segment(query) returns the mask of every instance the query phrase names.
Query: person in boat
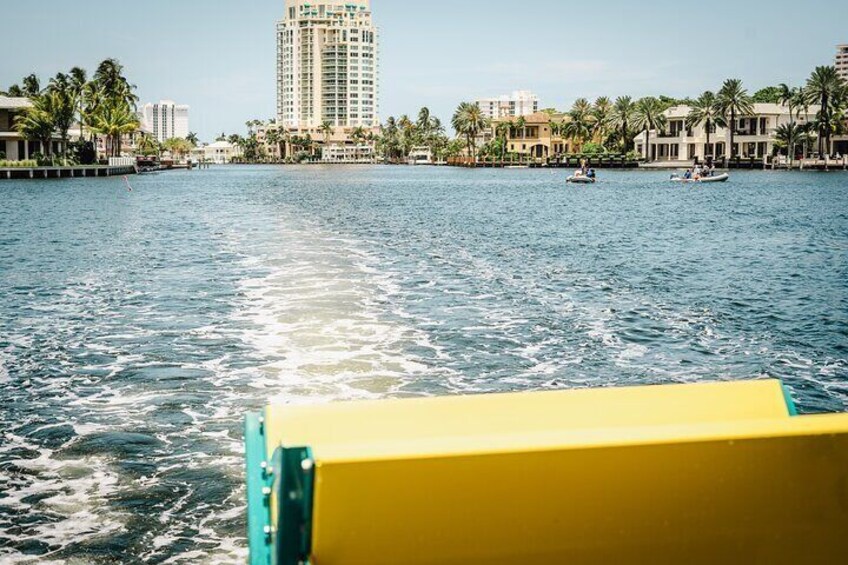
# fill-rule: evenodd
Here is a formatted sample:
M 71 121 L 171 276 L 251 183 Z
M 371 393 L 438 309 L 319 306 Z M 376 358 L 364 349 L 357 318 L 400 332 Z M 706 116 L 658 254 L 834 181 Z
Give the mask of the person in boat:
M 691 180 L 692 178 L 692 171 L 691 169 L 687 169 L 683 176 L 683 179 L 686 180 Z
M 595 179 L 596 177 L 596 173 L 594 168 L 590 168 L 587 174 L 587 177 L 591 179 Z

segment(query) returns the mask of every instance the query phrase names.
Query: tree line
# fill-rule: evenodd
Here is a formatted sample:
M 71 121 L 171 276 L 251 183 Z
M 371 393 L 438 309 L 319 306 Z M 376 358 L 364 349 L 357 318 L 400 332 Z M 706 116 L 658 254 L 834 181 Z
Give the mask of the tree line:
M 731 149 L 735 146 L 738 118 L 754 114 L 754 103 L 777 103 L 788 107 L 791 123 L 779 125 L 776 134 L 779 146 L 785 146 L 791 156 L 795 156 L 795 146 L 803 144 L 806 151 L 813 140 L 818 140 L 818 153 L 826 153 L 834 135 L 845 133 L 848 126 L 848 86 L 833 66 L 821 66 L 814 70 L 804 86 L 792 88 L 785 84 L 763 89 L 750 96 L 740 79 L 727 79 L 717 92 L 707 91 L 695 99 L 676 99 L 664 96 L 635 99 L 623 95 L 614 100 L 601 96 L 592 103 L 584 98 L 577 99 L 570 109 L 561 115 L 553 109 L 543 110 L 550 115 L 549 126 L 553 134 L 569 141 L 576 152 L 594 153 L 616 150 L 624 154 L 632 152 L 634 137 L 646 131 L 665 131 L 668 121 L 665 113 L 672 106 L 683 104 L 691 107 L 686 119 L 687 127 L 705 126 L 708 146 L 715 127 L 729 127 Z M 477 144 L 480 134 L 492 126 L 476 103 L 462 102 L 453 115 L 452 124 L 468 155 L 475 159 L 480 154 L 505 158 L 508 139 L 526 136 L 526 119 L 522 116 L 496 124 L 492 141 L 478 149 Z M 808 114 L 812 106 L 818 107 L 813 122 L 798 124 L 799 116 Z M 644 158 L 648 158 L 648 143 L 644 146 Z
M 43 88 L 39 78 L 33 73 L 0 93 L 7 96 L 28 98 L 32 103 L 15 121 L 14 127 L 27 140 L 41 142 L 44 153 L 41 157 L 52 162 L 58 156 L 65 162 L 72 161 L 89 164 L 96 160 L 96 147 L 100 138 L 105 139 L 106 156 L 120 156 L 122 152 L 122 137 L 128 134 L 136 134 L 136 153 L 143 155 L 157 155 L 164 150 L 176 155 L 188 154 L 198 143 L 197 135 L 191 133 L 184 139 L 170 139 L 161 144 L 152 136 L 141 131 L 137 111 L 138 98 L 135 92 L 137 87 L 128 80 L 120 61 L 110 58 L 100 63 L 91 77 L 85 69 L 76 66 L 66 73 L 58 72 Z M 75 144 L 70 143 L 69 130 L 79 123 L 80 135 Z M 53 155 L 52 143 L 55 134 L 61 139 L 61 155 Z
M 32 103 L 15 122 L 16 129 L 26 139 L 41 142 L 45 158 L 53 159 L 52 144 L 54 135 L 58 134 L 61 141 L 61 157 L 65 160 L 93 161 L 97 139 L 102 136 L 106 141 L 107 155 L 118 156 L 121 152 L 121 138 L 123 134 L 135 132 L 139 126 L 136 110 L 138 99 L 135 93 L 136 87 L 128 81 L 124 74 L 123 66 L 115 59 L 105 59 L 97 68 L 89 81 L 86 69 L 74 67 L 67 73 L 57 73 L 43 89 L 38 77 L 33 74 L 26 77 L 18 84 L 11 85 L 4 93 L 8 96 L 29 98 Z M 77 122 L 80 126 L 80 139 L 76 147 L 71 147 L 69 140 L 69 131 Z

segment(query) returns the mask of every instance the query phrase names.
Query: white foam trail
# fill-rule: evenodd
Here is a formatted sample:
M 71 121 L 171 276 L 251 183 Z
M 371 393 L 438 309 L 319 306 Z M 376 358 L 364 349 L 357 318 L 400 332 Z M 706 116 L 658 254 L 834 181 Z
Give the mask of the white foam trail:
M 264 264 L 271 272 L 265 277 L 243 281 L 242 290 L 246 297 L 246 307 L 236 315 L 239 323 L 247 322 L 255 329 L 245 331 L 244 337 L 268 362 L 261 367 L 264 377 L 254 384 L 268 390 L 271 401 L 286 403 L 312 403 L 343 399 L 375 398 L 393 394 L 405 383 L 423 375 L 453 376 L 449 370 L 435 368 L 405 351 L 411 346 L 427 348 L 436 356 L 443 354 L 422 330 L 404 322 L 405 312 L 386 309 L 398 289 L 391 276 L 377 268 L 376 261 L 358 242 L 328 234 L 314 227 L 287 223 L 280 239 L 297 244 L 280 246 L 279 252 Z

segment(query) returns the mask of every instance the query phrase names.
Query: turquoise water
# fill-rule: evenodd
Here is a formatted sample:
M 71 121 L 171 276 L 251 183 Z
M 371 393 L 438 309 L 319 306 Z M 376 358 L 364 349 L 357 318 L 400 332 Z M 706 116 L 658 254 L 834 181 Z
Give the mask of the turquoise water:
M 232 168 L 131 178 L 132 193 L 120 178 L 0 183 L 0 563 L 233 563 L 244 559 L 241 417 L 271 400 L 303 404 L 343 399 L 780 377 L 791 387 L 802 411 L 848 411 L 848 174 L 738 172 L 727 185 L 673 186 L 662 172 L 604 172 L 601 184 L 590 187 L 565 186 L 566 172 L 413 168 Z

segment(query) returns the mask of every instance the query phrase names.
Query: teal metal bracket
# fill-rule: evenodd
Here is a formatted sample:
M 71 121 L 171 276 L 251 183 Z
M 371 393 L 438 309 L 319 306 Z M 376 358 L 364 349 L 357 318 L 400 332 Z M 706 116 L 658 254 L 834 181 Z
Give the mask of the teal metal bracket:
M 314 474 L 314 459 L 310 448 L 277 448 L 269 462 L 267 458 L 267 439 L 264 413 L 248 414 L 245 423 L 246 466 L 246 481 L 248 508 L 248 537 L 250 554 L 249 565 L 308 565 L 311 552 L 311 539 Z M 276 504 L 277 528 L 272 523 L 272 501 Z
M 784 384 L 782 384 L 783 393 L 789 415 L 792 417 L 798 416 L 797 408 L 793 399 L 791 393 L 790 389 Z
M 314 459 L 310 448 L 304 447 L 299 448 L 280 448 L 276 450 L 273 460 L 275 480 L 273 488 L 277 496 L 278 530 L 274 533 L 275 557 L 274 565 L 308 565 L 311 553 L 314 470 Z
M 266 458 L 266 438 L 264 422 L 264 413 L 251 413 L 246 417 L 245 424 L 246 472 L 246 482 L 248 509 L 248 538 L 250 555 L 249 560 L 250 565 L 272 565 L 272 535 L 270 505 L 270 497 L 273 479 Z

